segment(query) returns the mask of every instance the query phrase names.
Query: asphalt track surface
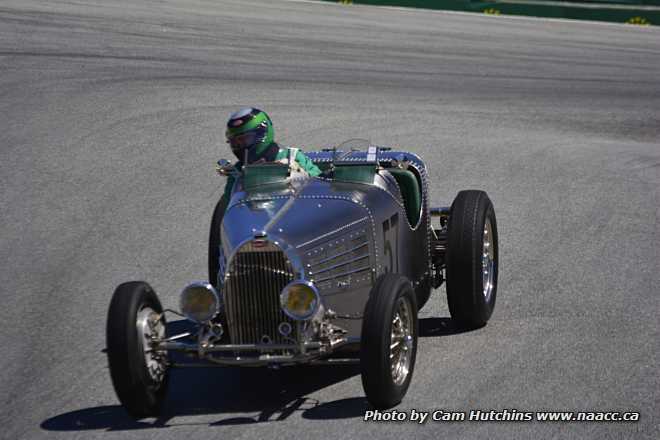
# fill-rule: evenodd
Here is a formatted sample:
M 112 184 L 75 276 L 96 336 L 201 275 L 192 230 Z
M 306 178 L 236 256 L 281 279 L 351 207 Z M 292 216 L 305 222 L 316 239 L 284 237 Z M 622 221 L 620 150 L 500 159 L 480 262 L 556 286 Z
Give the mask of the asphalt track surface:
M 7 439 L 64 438 L 313 438 L 326 439 L 379 438 L 659 438 L 659 336 L 660 28 L 483 16 L 283 1 L 13 1 L 0 1 L 0 105 L 1 235 L 0 436 Z M 137 422 L 127 418 L 114 395 L 103 350 L 107 308 L 114 286 L 128 279 L 151 281 L 166 306 L 176 307 L 179 289 L 190 280 L 205 278 L 207 235 L 211 212 L 224 182 L 212 171 L 216 159 L 230 156 L 223 140 L 223 123 L 230 112 L 245 105 L 260 106 L 272 114 L 280 141 L 308 149 L 329 146 L 348 138 L 365 137 L 378 144 L 410 149 L 428 161 L 434 204 L 447 205 L 461 188 L 486 189 L 495 205 L 500 233 L 501 271 L 496 311 L 486 328 L 462 333 L 453 330 L 442 287 L 422 312 L 419 356 L 412 384 L 399 410 L 612 410 L 641 412 L 640 423 L 413 423 L 366 423 L 361 420 L 366 408 L 358 370 L 352 367 L 300 369 L 293 374 L 228 370 L 174 371 L 164 417 Z

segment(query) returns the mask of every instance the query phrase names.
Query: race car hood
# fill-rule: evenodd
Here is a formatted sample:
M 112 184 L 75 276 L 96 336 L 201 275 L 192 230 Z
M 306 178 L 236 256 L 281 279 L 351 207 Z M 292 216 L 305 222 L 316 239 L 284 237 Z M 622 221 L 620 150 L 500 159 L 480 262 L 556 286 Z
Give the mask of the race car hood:
M 246 241 L 262 236 L 271 241 L 277 241 L 280 246 L 299 249 L 337 233 L 347 226 L 368 219 L 369 213 L 365 201 L 369 192 L 374 190 L 365 184 L 360 188 L 349 184 L 319 179 L 306 179 L 286 185 L 270 185 L 251 192 L 238 192 L 234 194 L 223 219 L 222 232 L 223 249 L 226 256 L 231 255 L 233 250 Z

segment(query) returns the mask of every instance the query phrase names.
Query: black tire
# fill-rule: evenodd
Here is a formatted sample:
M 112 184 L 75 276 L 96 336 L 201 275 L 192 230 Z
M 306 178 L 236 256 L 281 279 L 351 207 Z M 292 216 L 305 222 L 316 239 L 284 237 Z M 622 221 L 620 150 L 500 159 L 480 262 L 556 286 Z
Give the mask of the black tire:
M 447 292 L 448 305 L 452 317 L 461 327 L 476 328 L 485 325 L 491 316 L 495 305 L 497 289 L 498 263 L 498 241 L 496 220 L 493 205 L 485 192 L 474 190 L 460 191 L 452 203 L 448 226 L 448 244 L 446 264 Z M 494 257 L 492 289 L 488 295 L 484 295 L 484 289 L 482 256 L 484 239 L 484 230 L 487 220 L 491 227 L 489 235 Z
M 126 282 L 117 287 L 113 296 L 109 310 L 106 330 L 107 352 L 111 377 L 114 388 L 121 403 L 130 415 L 138 418 L 158 415 L 166 396 L 168 381 L 168 372 L 165 367 L 164 375 L 161 380 L 155 380 L 149 372 L 145 359 L 142 339 L 138 335 L 137 314 L 146 307 L 151 308 L 155 312 L 161 314 L 163 309 L 153 289 L 146 282 Z M 161 325 L 165 326 L 165 321 L 163 316 Z
M 219 249 L 221 242 L 221 225 L 227 203 L 226 199 L 223 195 L 216 205 L 212 216 L 209 236 L 208 257 L 208 265 L 209 283 L 213 285 L 217 290 L 218 287 L 218 282 L 217 278 L 219 267 Z
M 413 375 L 417 349 L 418 327 L 416 295 L 410 283 L 405 277 L 395 274 L 388 273 L 380 277 L 372 289 L 365 310 L 362 328 L 360 360 L 362 384 L 368 401 L 377 409 L 385 409 L 390 408 L 400 403 L 406 393 Z M 405 301 L 410 305 L 412 339 L 411 343 L 408 374 L 402 382 L 398 385 L 392 376 L 390 354 L 392 323 L 400 301 Z

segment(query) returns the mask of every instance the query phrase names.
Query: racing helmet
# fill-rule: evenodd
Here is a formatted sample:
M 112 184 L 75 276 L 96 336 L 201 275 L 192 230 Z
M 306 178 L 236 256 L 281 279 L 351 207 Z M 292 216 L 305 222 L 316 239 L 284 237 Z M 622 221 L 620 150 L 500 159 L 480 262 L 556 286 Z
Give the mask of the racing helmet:
M 242 109 L 230 115 L 229 119 L 227 123 L 226 136 L 227 142 L 238 159 L 242 161 L 246 160 L 251 163 L 261 157 L 268 149 L 274 141 L 274 130 L 272 122 L 270 118 L 264 111 L 251 107 Z

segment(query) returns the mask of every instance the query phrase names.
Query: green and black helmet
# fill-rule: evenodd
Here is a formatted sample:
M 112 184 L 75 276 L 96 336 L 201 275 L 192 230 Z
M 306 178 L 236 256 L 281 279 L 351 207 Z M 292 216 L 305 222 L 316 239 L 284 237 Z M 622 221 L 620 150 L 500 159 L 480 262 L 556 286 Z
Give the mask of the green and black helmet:
M 270 118 L 264 111 L 254 108 L 246 108 L 231 114 L 227 126 L 226 135 L 227 141 L 230 145 L 233 152 L 239 160 L 246 160 L 246 152 L 248 156 L 248 162 L 252 162 L 264 154 L 274 141 L 274 130 L 272 122 Z

